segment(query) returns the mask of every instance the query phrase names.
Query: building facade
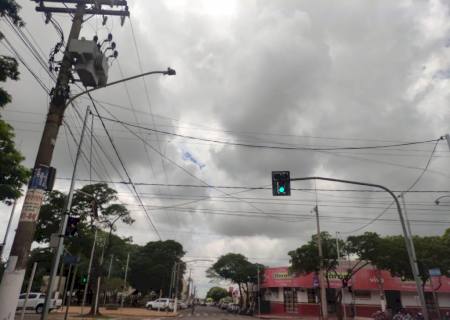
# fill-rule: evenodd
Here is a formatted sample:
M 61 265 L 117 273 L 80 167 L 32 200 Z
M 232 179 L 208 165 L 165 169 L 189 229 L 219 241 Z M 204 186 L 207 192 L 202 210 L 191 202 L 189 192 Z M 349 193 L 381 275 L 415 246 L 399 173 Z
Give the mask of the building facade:
M 378 310 L 386 310 L 395 312 L 402 307 L 412 311 L 420 311 L 420 305 L 414 281 L 403 281 L 399 278 L 391 276 L 390 272 L 377 269 L 371 266 L 367 266 L 356 273 L 348 284 L 343 290 L 343 297 L 342 301 L 346 309 L 347 315 L 352 316 L 369 317 Z M 267 268 L 261 285 L 264 306 L 263 311 L 267 313 L 274 314 L 319 315 L 320 311 L 318 283 L 317 275 L 312 274 L 302 275 L 291 274 L 286 266 L 276 268 Z M 443 312 L 450 311 L 450 279 L 443 276 L 435 276 L 430 279 L 425 286 L 425 296 L 430 313 L 435 313 L 438 307 Z M 327 293 L 328 310 L 330 314 L 335 313 L 337 308 L 336 295 L 342 288 L 342 276 L 345 269 L 343 265 L 341 269 L 329 276 L 329 282 Z

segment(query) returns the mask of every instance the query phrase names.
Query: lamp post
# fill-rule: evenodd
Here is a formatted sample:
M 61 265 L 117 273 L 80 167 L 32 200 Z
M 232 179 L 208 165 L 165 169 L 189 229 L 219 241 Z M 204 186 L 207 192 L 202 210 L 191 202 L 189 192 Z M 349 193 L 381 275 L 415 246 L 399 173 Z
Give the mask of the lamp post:
M 174 305 L 173 312 L 175 313 L 177 312 L 178 296 L 178 284 L 179 268 L 180 262 L 175 262 L 174 268 L 175 272 L 175 277 L 174 275 L 175 282 L 174 284 L 175 288 L 175 292 Z M 194 259 L 186 261 L 181 261 L 184 262 L 185 264 L 189 263 L 203 261 L 211 262 L 214 260 L 208 259 Z
M 389 189 L 381 185 L 363 182 L 347 180 L 331 178 L 319 177 L 305 177 L 303 178 L 291 178 L 290 181 L 318 180 L 328 181 L 335 182 L 358 185 L 368 186 L 378 188 L 383 190 L 387 192 L 391 195 L 395 202 L 397 209 L 402 229 L 406 247 L 408 254 L 409 261 L 414 279 L 416 283 L 417 291 L 421 305 L 423 314 L 425 320 L 429 320 L 428 313 L 425 301 L 425 297 L 420 278 L 419 273 L 418 265 L 416 259 L 414 259 L 415 255 L 414 248 L 411 237 L 409 235 L 405 221 L 400 204 L 397 198 L 393 192 Z
M 171 69 L 170 66 L 167 70 L 163 71 L 151 71 L 136 75 L 117 80 L 106 84 L 106 85 L 93 88 L 89 89 L 86 90 L 76 94 L 68 99 L 66 106 L 67 106 L 72 103 L 75 99 L 85 94 L 88 94 L 94 91 L 118 84 L 124 82 L 138 78 L 141 78 L 147 76 L 147 75 L 158 74 L 166 75 L 171 76 L 176 75 L 176 71 L 173 69 Z

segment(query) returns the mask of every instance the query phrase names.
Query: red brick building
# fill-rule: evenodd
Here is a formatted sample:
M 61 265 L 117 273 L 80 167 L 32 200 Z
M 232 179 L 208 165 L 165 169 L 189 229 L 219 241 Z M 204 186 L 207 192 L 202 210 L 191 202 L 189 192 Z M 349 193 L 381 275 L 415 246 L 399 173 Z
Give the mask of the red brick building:
M 367 266 L 355 274 L 349 285 L 352 289 L 344 288 L 343 302 L 348 315 L 353 316 L 370 317 L 376 310 L 381 310 L 384 303 L 385 308 L 397 311 L 401 306 L 412 311 L 420 310 L 420 304 L 417 294 L 415 283 L 411 281 L 403 281 L 397 277 L 392 277 L 388 271 L 378 270 L 371 266 Z M 320 307 L 318 302 L 317 279 L 313 274 L 303 275 L 293 275 L 288 272 L 288 267 L 267 268 L 261 284 L 261 288 L 265 305 L 264 311 L 271 314 L 319 315 Z M 432 278 L 425 286 L 425 292 L 428 308 L 433 311 L 437 308 L 436 299 L 441 311 L 450 311 L 450 278 L 441 276 Z M 340 270 L 330 278 L 327 294 L 328 307 L 330 315 L 336 312 L 336 290 L 341 290 L 342 282 L 339 278 L 345 269 Z

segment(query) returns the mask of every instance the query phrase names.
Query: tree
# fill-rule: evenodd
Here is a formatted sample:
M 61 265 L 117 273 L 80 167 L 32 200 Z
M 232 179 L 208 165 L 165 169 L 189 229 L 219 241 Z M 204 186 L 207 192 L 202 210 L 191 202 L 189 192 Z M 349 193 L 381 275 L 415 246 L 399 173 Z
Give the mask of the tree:
M 298 273 L 305 274 L 313 272 L 318 272 L 320 269 L 320 262 L 318 252 L 318 243 L 317 235 L 313 235 L 308 243 L 288 253 L 291 258 L 291 271 Z M 332 237 L 328 232 L 321 232 L 321 237 L 322 253 L 323 257 L 322 262 L 322 266 L 327 284 L 328 289 L 331 285 L 329 280 L 331 275 L 337 275 L 337 268 L 339 264 L 337 252 L 336 239 Z M 361 264 L 357 263 L 351 268 L 347 270 L 341 277 L 343 287 L 345 287 L 347 283 L 355 273 L 359 271 L 365 264 Z M 336 304 L 340 306 L 337 310 L 337 315 L 340 319 L 342 316 L 342 299 L 341 290 L 336 290 Z M 338 238 L 340 255 L 344 254 L 345 243 Z
M 80 265 L 84 265 L 80 270 L 80 274 L 86 270 L 94 237 L 95 228 L 97 228 L 98 241 L 92 265 L 91 286 L 91 290 L 96 290 L 98 278 L 106 275 L 106 259 L 112 255 L 120 259 L 121 263 L 125 265 L 126 256 L 133 246 L 130 245 L 131 239 L 124 239 L 113 234 L 116 229 L 115 223 L 118 221 L 131 225 L 134 221 L 126 207 L 121 204 L 117 203 L 117 191 L 111 188 L 105 183 L 96 183 L 98 184 L 85 185 L 80 189 L 75 191 L 71 211 L 71 215 L 78 216 L 80 219 L 77 225 L 78 236 L 68 237 L 65 240 L 65 246 L 71 253 L 81 257 Z M 67 195 L 59 191 L 55 190 L 46 194 L 43 205 L 41 209 L 37 226 L 35 240 L 40 243 L 44 244 L 49 243 L 52 233 L 58 233 L 64 209 L 67 199 Z M 95 215 L 93 212 L 93 200 L 94 198 L 98 211 Z M 100 259 L 103 252 L 105 263 L 101 264 Z M 91 313 L 95 312 L 92 305 Z M 93 227 L 95 221 L 98 227 Z M 100 249 L 99 243 L 103 245 Z
M 243 306 L 243 292 L 248 299 L 245 299 L 246 307 L 249 307 L 252 290 L 249 286 L 257 284 L 257 280 L 258 268 L 261 273 L 264 269 L 264 266 L 249 262 L 247 258 L 241 254 L 229 253 L 220 257 L 207 272 L 207 276 L 211 278 L 218 278 L 230 281 L 238 285 L 238 287 L 240 294 L 240 305 Z
M 210 298 L 215 302 L 217 302 L 224 298 L 229 296 L 229 294 L 227 290 L 221 287 L 213 287 L 209 289 L 207 293 L 206 298 Z
M 182 279 L 185 269 L 185 265 L 181 260 L 185 253 L 181 244 L 173 240 L 167 240 L 165 241 L 160 241 L 148 242 L 144 247 L 139 247 L 130 259 L 130 264 L 129 281 L 132 286 L 143 293 L 158 292 L 162 291 L 163 296 L 168 296 L 170 289 L 171 279 L 172 273 L 175 263 L 180 264 L 180 272 L 178 277 L 179 281 L 179 288 L 181 288 Z
M 411 268 L 403 236 L 391 236 L 381 237 L 377 234 L 367 232 L 362 235 L 349 237 L 347 247 L 350 253 L 357 255 L 360 259 L 371 263 L 381 270 L 389 270 L 392 275 L 407 279 L 413 279 Z M 450 250 L 448 238 L 449 228 L 443 236 L 425 236 L 427 237 L 414 236 L 413 240 L 419 267 L 420 276 L 424 286 L 429 277 L 428 269 L 432 268 L 440 268 L 443 275 L 447 275 L 450 268 Z
M 13 128 L 0 118 L 0 201 L 10 205 L 13 201 L 22 195 L 22 186 L 27 182 L 30 171 L 20 163 L 24 160 L 23 155 L 16 149 L 14 141 L 14 136 Z M 14 58 L 2 55 L 0 55 L 0 82 L 4 82 L 9 79 L 17 81 L 19 78 L 18 63 Z M 14 0 L 2 0 L 0 3 L 0 16 L 10 18 L 15 25 L 22 26 L 23 22 L 18 13 L 20 7 Z M 4 108 L 4 106 L 13 100 L 6 90 L 0 87 L 0 109 Z M 0 41 L 4 36 L 0 31 Z

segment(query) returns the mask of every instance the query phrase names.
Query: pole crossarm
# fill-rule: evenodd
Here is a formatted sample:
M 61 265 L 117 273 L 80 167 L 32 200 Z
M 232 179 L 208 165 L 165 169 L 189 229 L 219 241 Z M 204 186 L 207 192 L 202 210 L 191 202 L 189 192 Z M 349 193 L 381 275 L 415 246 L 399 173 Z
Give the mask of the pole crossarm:
M 427 305 L 426 307 L 425 297 L 422 285 L 422 281 L 420 280 L 417 259 L 413 257 L 415 257 L 414 247 L 413 242 L 411 236 L 408 232 L 405 221 L 400 204 L 395 194 L 391 190 L 384 186 L 378 184 L 356 181 L 332 178 L 320 177 L 304 177 L 300 178 L 291 178 L 290 181 L 322 180 L 327 181 L 343 183 L 356 185 L 367 186 L 379 188 L 389 193 L 395 201 L 398 212 L 406 247 L 408 254 L 409 261 L 411 268 L 412 274 L 416 283 L 417 291 L 422 308 L 423 315 L 425 320 L 429 320 L 428 314 Z
M 115 0 L 112 4 L 112 1 L 98 0 L 83 0 L 85 1 L 75 0 L 32 0 L 38 4 L 42 2 L 58 3 L 62 3 L 62 2 L 66 4 L 70 3 L 71 4 L 78 4 L 83 1 L 84 4 L 97 5 L 95 6 L 101 5 L 105 5 L 112 6 L 110 5 L 119 6 L 125 6 L 127 5 L 127 1 L 123 0 Z
M 113 10 L 97 9 L 93 8 L 95 9 L 85 9 L 85 14 L 98 15 L 120 16 L 129 16 L 131 13 L 127 10 Z M 42 12 L 59 13 L 74 14 L 78 11 L 76 8 L 51 7 L 50 7 L 41 6 L 37 7 L 36 6 L 36 11 L 38 12 Z

